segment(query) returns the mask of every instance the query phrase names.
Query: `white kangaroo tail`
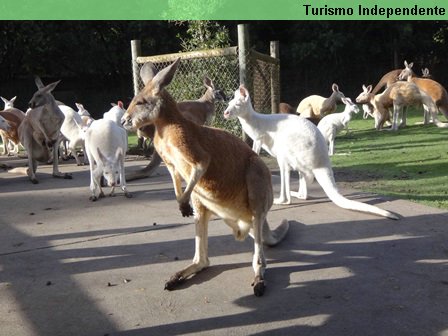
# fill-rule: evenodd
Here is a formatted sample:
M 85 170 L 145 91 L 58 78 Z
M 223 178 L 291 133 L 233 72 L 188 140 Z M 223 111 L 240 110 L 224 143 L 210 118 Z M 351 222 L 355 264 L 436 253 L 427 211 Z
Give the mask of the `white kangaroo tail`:
M 265 221 L 263 225 L 263 243 L 268 246 L 274 246 L 281 242 L 285 237 L 289 229 L 289 223 L 285 218 L 281 223 L 275 230 L 271 230 L 269 227 L 268 223 L 265 219 Z
M 326 194 L 330 199 L 333 202 L 338 206 L 345 209 L 368 213 L 392 219 L 397 220 L 399 219 L 398 216 L 386 210 L 381 209 L 375 206 L 357 201 L 350 200 L 341 195 L 337 189 L 331 169 L 332 168 L 320 168 L 312 170 L 316 179 L 323 189 Z
M 28 169 L 30 168 L 26 167 L 18 167 L 8 170 L 8 173 L 12 173 L 16 174 L 23 175 L 27 176 L 28 174 Z
M 448 124 L 447 122 L 443 122 L 441 121 L 437 118 L 433 118 L 434 120 L 434 124 L 439 128 L 448 128 Z

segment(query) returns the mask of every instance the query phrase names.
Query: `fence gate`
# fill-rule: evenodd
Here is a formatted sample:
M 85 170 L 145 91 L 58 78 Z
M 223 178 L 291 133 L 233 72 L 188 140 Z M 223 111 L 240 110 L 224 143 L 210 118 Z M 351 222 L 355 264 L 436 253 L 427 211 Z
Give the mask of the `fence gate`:
M 176 101 L 189 100 L 195 100 L 202 96 L 205 91 L 202 79 L 207 75 L 214 83 L 216 88 L 222 89 L 229 98 L 233 97 L 233 93 L 239 86 L 242 81 L 248 87 L 255 110 L 262 113 L 268 113 L 277 112 L 280 92 L 279 77 L 280 63 L 278 59 L 252 50 L 245 50 L 243 56 L 239 47 L 235 47 L 151 56 L 139 56 L 139 41 L 132 41 L 133 65 L 134 93 L 138 93 L 144 86 L 139 75 L 140 68 L 147 62 L 152 62 L 159 71 L 174 62 L 177 58 L 181 58 L 175 77 L 167 89 Z M 238 136 L 243 136 L 239 120 L 224 120 L 223 113 L 228 104 L 220 102 L 215 104 L 216 110 L 215 115 L 211 122 L 211 126 L 222 128 Z M 240 63 L 244 60 L 245 64 L 245 69 L 242 76 Z M 240 79 L 244 76 L 244 81 Z

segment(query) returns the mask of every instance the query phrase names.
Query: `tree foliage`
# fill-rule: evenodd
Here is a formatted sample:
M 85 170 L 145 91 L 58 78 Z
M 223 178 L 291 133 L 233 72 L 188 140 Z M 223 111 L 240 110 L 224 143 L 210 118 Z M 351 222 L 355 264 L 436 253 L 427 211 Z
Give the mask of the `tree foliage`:
M 34 87 L 32 75 L 37 74 L 46 79 L 64 79 L 58 89 L 74 92 L 74 99 L 92 102 L 102 99 L 110 101 L 131 99 L 132 93 L 130 40 L 141 39 L 143 54 L 150 55 L 237 45 L 236 22 L 231 21 L 15 21 L 0 21 L 0 69 L 2 76 L 0 95 L 12 95 L 21 94 L 23 100 L 29 99 Z M 305 96 L 311 94 L 329 95 L 331 84 L 336 81 L 346 95 L 353 96 L 360 92 L 362 84 L 375 84 L 386 71 L 402 66 L 404 60 L 413 61 L 416 72 L 420 73 L 420 67 L 428 67 L 436 80 L 446 86 L 448 82 L 446 71 L 447 65 L 448 25 L 445 21 L 248 21 L 251 45 L 258 51 L 269 53 L 269 41 L 276 40 L 280 41 L 282 99 L 295 105 Z M 29 83 L 29 88 L 24 88 L 23 82 Z

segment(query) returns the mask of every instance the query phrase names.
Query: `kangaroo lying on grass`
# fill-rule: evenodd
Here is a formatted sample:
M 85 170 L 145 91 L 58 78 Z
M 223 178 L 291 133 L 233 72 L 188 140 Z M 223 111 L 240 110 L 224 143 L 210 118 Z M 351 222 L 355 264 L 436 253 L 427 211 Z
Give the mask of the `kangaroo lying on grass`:
M 347 199 L 338 192 L 335 182 L 324 137 L 314 124 L 302 117 L 285 114 L 260 114 L 253 109 L 247 89 L 242 84 L 239 89 L 235 91 L 235 96 L 230 102 L 224 113 L 226 119 L 238 117 L 245 133 L 253 139 L 253 150 L 258 154 L 261 148 L 277 159 L 281 177 L 281 186 L 280 197 L 275 200 L 275 204 L 290 204 L 292 196 L 303 199 L 307 199 L 307 184 L 312 183 L 314 176 L 327 195 L 334 203 L 342 208 L 364 212 L 394 219 L 399 218 L 390 212 L 371 205 Z M 290 169 L 298 170 L 300 178 L 300 184 L 298 193 L 290 192 Z
M 262 160 L 240 139 L 223 130 L 200 126 L 188 120 L 179 112 L 176 102 L 164 88 L 172 81 L 180 59 L 177 59 L 174 63 L 160 71 L 147 83 L 145 87 L 131 102 L 123 118 L 123 125 L 129 129 L 137 129 L 151 123 L 155 125 L 156 131 L 154 141 L 155 147 L 165 163 L 172 177 L 176 198 L 183 216 L 193 216 L 193 210 L 189 203 L 191 199 L 194 210 L 196 234 L 195 255 L 191 264 L 173 275 L 165 285 L 165 289 L 172 290 L 192 275 L 209 266 L 208 251 L 208 221 L 213 214 L 219 216 L 231 228 L 236 239 L 243 240 L 250 234 L 254 239 L 254 253 L 252 265 L 255 273 L 253 288 L 255 296 L 262 296 L 265 290 L 264 277 L 266 262 L 263 250 L 263 244 L 274 245 L 280 242 L 288 232 L 289 224 L 287 220 L 283 220 L 280 226 L 274 231 L 270 231 L 266 218 L 268 212 L 272 204 L 273 196 L 270 171 Z M 181 181 L 186 180 L 186 188 L 182 192 Z
M 36 76 L 35 81 L 38 89 L 34 94 L 29 103 L 30 108 L 18 129 L 20 141 L 27 151 L 28 159 L 28 168 L 26 172 L 33 184 L 39 183 L 36 177 L 37 162 L 42 162 L 47 163 L 50 158 L 50 153 L 53 152 L 53 177 L 62 177 L 68 179 L 73 177 L 69 174 L 61 174 L 58 167 L 58 150 L 61 139 L 60 129 L 64 119 L 64 115 L 59 108 L 52 94 L 51 93 L 60 81 L 44 86 L 40 78 Z M 24 173 L 20 168 L 16 168 L 9 171 L 12 172 Z
M 114 196 L 114 190 L 117 185 L 121 185 L 121 188 L 128 199 L 133 195 L 127 191 L 124 163 L 125 155 L 127 148 L 127 133 L 125 129 L 112 120 L 104 119 L 100 119 L 92 122 L 90 126 L 85 133 L 85 147 L 87 156 L 89 161 L 91 180 L 90 185 L 91 195 L 90 200 L 95 201 L 104 196 L 100 181 L 101 176 L 104 176 L 106 183 L 111 188 L 110 196 Z M 99 193 L 97 197 L 97 189 L 99 189 Z

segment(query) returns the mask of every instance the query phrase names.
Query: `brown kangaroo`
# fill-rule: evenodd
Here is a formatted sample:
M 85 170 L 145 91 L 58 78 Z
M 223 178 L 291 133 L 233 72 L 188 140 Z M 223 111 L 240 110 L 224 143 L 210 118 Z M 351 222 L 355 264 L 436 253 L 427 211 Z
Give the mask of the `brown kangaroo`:
M 208 223 L 211 215 L 218 215 L 231 228 L 236 239 L 243 240 L 250 234 L 254 239 L 254 254 L 252 264 L 255 274 L 252 284 L 255 296 L 262 296 L 265 290 L 264 277 L 266 262 L 263 250 L 263 244 L 274 245 L 280 242 L 288 232 L 289 224 L 287 220 L 283 220 L 280 226 L 274 231 L 270 230 L 266 218 L 268 212 L 273 202 L 273 194 L 270 171 L 264 163 L 250 147 L 240 139 L 223 130 L 200 126 L 188 120 L 179 112 L 176 102 L 164 88 L 173 80 L 180 58 L 173 63 L 157 73 L 131 102 L 122 120 L 125 128 L 134 130 L 152 123 L 156 130 L 154 140 L 155 147 L 165 163 L 172 177 L 176 198 L 183 216 L 195 215 L 195 254 L 191 264 L 173 275 L 165 285 L 165 289 L 171 290 L 191 276 L 209 266 L 208 251 Z M 185 191 L 181 187 L 182 180 L 186 181 Z M 190 205 L 190 198 L 194 209 Z

